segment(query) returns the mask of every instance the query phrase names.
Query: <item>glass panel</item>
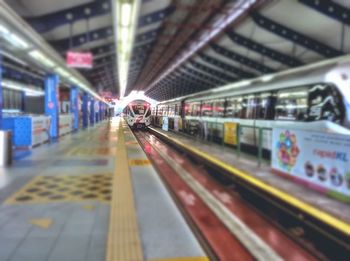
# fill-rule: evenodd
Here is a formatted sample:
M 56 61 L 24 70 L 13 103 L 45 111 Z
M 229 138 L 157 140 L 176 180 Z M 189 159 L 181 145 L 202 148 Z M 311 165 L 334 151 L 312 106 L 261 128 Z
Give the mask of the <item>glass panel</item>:
M 206 103 L 205 101 L 202 105 L 202 116 L 207 117 L 211 117 L 213 114 L 213 107 L 211 102 L 206 101 Z
M 306 120 L 307 116 L 307 92 L 306 88 L 299 88 L 297 89 L 293 89 L 279 92 L 277 96 L 277 101 L 275 109 L 276 109 L 276 114 L 275 118 L 281 120 L 297 120 L 301 121 Z

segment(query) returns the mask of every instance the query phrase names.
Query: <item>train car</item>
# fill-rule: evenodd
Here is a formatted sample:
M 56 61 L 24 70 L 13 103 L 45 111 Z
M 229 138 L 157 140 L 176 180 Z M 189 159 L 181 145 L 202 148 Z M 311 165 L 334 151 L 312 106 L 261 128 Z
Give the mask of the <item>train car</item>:
M 176 116 L 182 119 L 184 132 L 213 141 L 222 142 L 223 138 L 223 123 L 228 122 L 234 122 L 240 124 L 240 138 L 243 149 L 250 151 L 258 146 L 259 129 L 264 129 L 262 144 L 267 156 L 271 148 L 271 129 L 275 127 L 290 127 L 307 130 L 314 130 L 345 134 L 350 134 L 350 56 L 301 67 L 274 74 L 264 76 L 250 80 L 246 80 L 203 92 L 159 103 L 158 107 L 163 109 L 162 114 L 171 118 Z M 163 110 L 173 103 L 182 104 L 181 112 L 173 116 Z
M 134 100 L 127 105 L 124 111 L 125 116 L 128 124 L 131 128 L 143 129 L 148 127 L 151 123 L 151 108 L 149 103 L 143 100 Z

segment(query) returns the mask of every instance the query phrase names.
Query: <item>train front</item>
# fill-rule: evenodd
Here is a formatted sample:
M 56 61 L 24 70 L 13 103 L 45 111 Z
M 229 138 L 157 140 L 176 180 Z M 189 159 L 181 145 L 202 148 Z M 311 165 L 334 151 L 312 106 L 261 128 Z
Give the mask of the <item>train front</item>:
M 127 121 L 129 126 L 133 128 L 144 128 L 148 127 L 151 123 L 151 111 L 150 104 L 147 102 L 143 100 L 136 100 L 128 104 L 127 109 Z

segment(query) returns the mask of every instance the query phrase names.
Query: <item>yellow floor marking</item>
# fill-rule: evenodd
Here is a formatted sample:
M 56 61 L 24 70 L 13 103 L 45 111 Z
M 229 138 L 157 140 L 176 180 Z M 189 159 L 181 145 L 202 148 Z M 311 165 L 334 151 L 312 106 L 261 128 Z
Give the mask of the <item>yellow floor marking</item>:
M 29 223 L 31 223 L 31 224 L 44 229 L 48 229 L 53 224 L 53 220 L 48 218 L 42 219 L 31 219 L 30 218 Z
M 128 165 L 128 160 L 125 142 L 124 133 L 125 132 L 122 126 L 122 120 L 119 120 L 119 126 L 116 167 L 113 179 L 113 185 L 111 206 L 108 238 L 107 245 L 107 250 L 106 261 L 139 261 L 143 260 L 143 252 L 140 239 L 135 207 L 131 178 Z
M 82 208 L 86 210 L 92 211 L 96 209 L 96 206 L 92 205 L 83 205 Z
M 177 258 L 170 258 L 154 259 L 150 259 L 146 261 L 208 261 L 210 260 L 206 257 L 179 257 Z
M 280 190 L 279 189 L 267 184 L 260 180 L 252 176 L 247 173 L 240 170 L 216 158 L 211 156 L 204 152 L 194 147 L 187 145 L 182 142 L 156 130 L 152 128 L 152 130 L 156 132 L 189 151 L 207 160 L 215 165 L 219 166 L 233 175 L 241 178 L 251 184 L 263 190 L 289 204 L 297 208 L 302 210 L 317 219 L 325 223 L 347 235 L 350 235 L 350 224 L 347 223 L 315 207 Z
M 134 166 L 146 166 L 151 164 L 149 160 L 147 159 L 130 159 L 129 162 L 129 166 L 133 167 Z
M 17 191 L 7 199 L 6 198 L 5 204 L 24 204 L 39 203 L 85 201 L 99 201 L 105 203 L 109 203 L 111 195 L 112 174 L 90 174 L 88 175 L 68 175 L 46 176 L 36 176 L 19 190 Z

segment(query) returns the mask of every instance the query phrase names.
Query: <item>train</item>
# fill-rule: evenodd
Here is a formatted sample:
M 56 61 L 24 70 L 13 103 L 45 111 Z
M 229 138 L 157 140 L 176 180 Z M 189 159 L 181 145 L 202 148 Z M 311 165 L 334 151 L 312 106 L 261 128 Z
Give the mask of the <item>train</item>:
M 146 129 L 151 123 L 151 104 L 143 100 L 134 100 L 128 104 L 124 110 L 124 114 L 127 122 L 131 129 Z
M 267 75 L 230 84 L 209 90 L 158 103 L 156 107 L 152 109 L 153 124 L 160 126 L 164 117 L 168 118 L 169 129 L 179 131 L 211 141 L 222 143 L 224 138 L 224 132 L 223 127 L 225 122 L 234 122 L 240 125 L 240 140 L 242 148 L 249 152 L 256 153 L 259 141 L 258 136 L 261 129 L 262 137 L 261 144 L 263 148 L 265 157 L 269 157 L 272 142 L 271 140 L 272 128 L 276 127 L 323 131 L 350 135 L 350 55 L 326 61 L 291 69 L 281 72 Z

